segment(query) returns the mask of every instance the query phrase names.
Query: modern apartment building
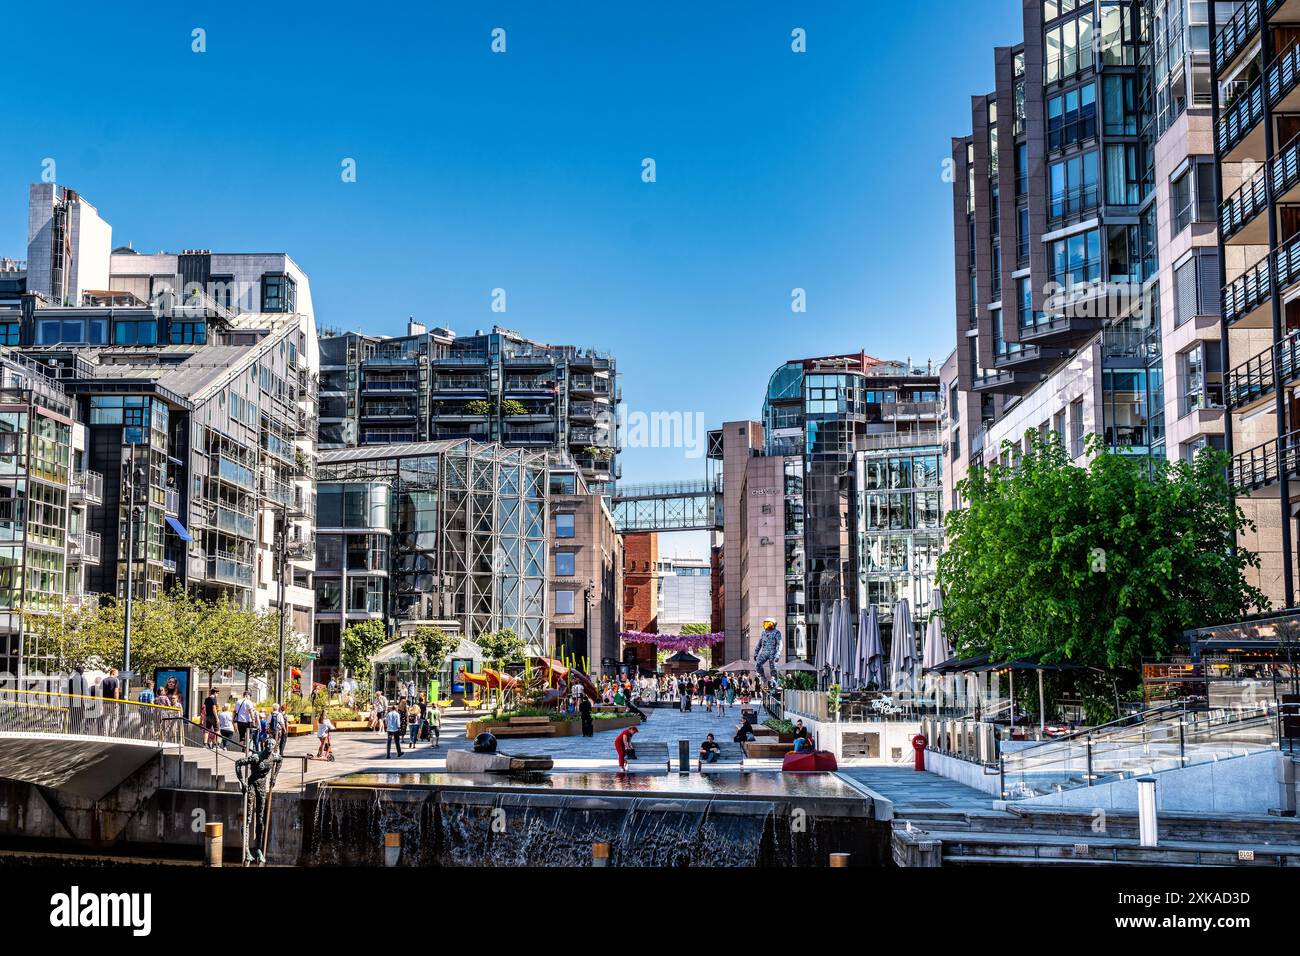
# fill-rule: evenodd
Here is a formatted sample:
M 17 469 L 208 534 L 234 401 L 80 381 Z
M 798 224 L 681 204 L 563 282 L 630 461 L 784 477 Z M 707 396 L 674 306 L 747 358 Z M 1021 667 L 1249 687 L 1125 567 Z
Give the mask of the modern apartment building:
M 446 328 L 429 329 L 412 320 L 404 337 L 377 337 L 351 333 L 322 339 L 321 442 L 323 447 L 466 439 L 521 448 L 563 450 L 573 459 L 591 489 L 608 492 L 619 475 L 616 364 L 611 357 L 589 349 L 538 343 L 501 327 L 463 337 Z
M 972 99 L 972 134 L 952 140 L 957 350 L 942 372 L 944 507 L 960 507 L 956 485 L 971 467 L 997 460 L 1011 464 L 1026 448 L 1026 432 L 1057 436 L 1076 460 L 1086 459 L 1085 436 L 1097 434 L 1109 448 L 1147 458 L 1188 459 L 1203 447 L 1225 448 L 1217 222 L 1213 199 L 1208 7 L 1197 1 L 1024 0 L 1024 42 L 994 50 L 995 90 Z
M 70 409 L 71 502 L 46 503 L 62 509 L 73 575 L 62 578 L 60 597 L 105 593 L 151 596 L 177 585 L 209 597 L 224 595 L 248 608 L 286 608 L 292 630 L 306 638 L 313 632 L 312 545 L 314 502 L 316 339 L 307 278 L 285 254 L 221 254 L 199 251 L 141 256 L 128 247 L 111 250 L 111 229 L 71 190 L 36 185 L 30 195 L 28 267 L 20 289 L 0 305 L 0 335 L 64 392 Z
M 1210 33 L 1213 81 L 1208 85 L 1214 120 L 1210 162 L 1217 158 L 1217 176 L 1207 168 L 1221 201 L 1218 211 L 1220 251 L 1224 262 L 1222 300 L 1224 326 L 1221 343 L 1231 426 L 1228 436 L 1236 482 L 1247 491 L 1237 502 L 1259 528 L 1242 543 L 1261 554 L 1263 566 L 1258 583 L 1278 608 L 1296 606 L 1296 502 L 1300 495 L 1300 411 L 1295 390 L 1300 379 L 1297 351 L 1300 335 L 1300 187 L 1300 4 L 1290 0 L 1247 0 L 1243 2 L 1210 2 L 1217 14 Z
M 821 614 L 836 599 L 847 598 L 854 613 L 875 603 L 887 629 L 898 597 L 908 597 L 916 621 L 926 620 L 941 532 L 941 492 L 939 468 L 939 378 L 935 371 L 860 353 L 789 361 L 774 372 L 764 396 L 763 422 L 731 422 L 710 436 L 710 455 L 723 462 L 725 604 L 726 660 L 749 657 L 765 617 L 783 622 L 787 656 L 813 657 Z

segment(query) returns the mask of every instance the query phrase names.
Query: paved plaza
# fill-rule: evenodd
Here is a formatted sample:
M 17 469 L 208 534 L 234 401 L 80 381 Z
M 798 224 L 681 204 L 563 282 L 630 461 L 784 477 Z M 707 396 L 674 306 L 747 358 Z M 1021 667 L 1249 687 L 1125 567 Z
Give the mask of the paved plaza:
M 421 742 L 412 750 L 403 742 L 403 757 L 385 758 L 387 735 L 380 732 L 336 732 L 333 737 L 336 760 L 308 762 L 305 780 L 311 782 L 357 772 L 431 772 L 445 769 L 447 751 L 471 749 L 473 742 L 465 737 L 466 724 L 475 717 L 455 711 L 443 717 L 440 744 L 436 747 L 429 742 Z M 739 705 L 733 705 L 723 713 L 706 711 L 698 704 L 688 713 L 668 707 L 643 708 L 649 719 L 638 727 L 637 742 L 664 742 L 675 760 L 679 740 L 690 740 L 692 758 L 707 733 L 713 733 L 719 742 L 730 742 L 740 722 Z M 616 731 L 597 732 L 593 737 L 500 738 L 499 750 L 512 754 L 546 754 L 553 758 L 556 770 L 616 770 L 618 765 L 614 747 Z M 318 740 L 314 735 L 291 738 L 286 747 L 286 756 L 315 754 Z M 288 760 L 282 772 L 282 786 L 296 786 L 301 779 L 299 760 Z M 779 770 L 780 761 L 749 762 L 749 767 L 769 765 Z

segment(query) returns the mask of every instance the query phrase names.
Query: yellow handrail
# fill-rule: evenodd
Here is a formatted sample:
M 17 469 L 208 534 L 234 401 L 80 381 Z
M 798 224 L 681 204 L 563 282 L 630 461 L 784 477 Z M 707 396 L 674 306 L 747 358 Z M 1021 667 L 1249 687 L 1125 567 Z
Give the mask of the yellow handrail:
M 60 691 L 41 691 L 0 688 L 0 694 L 16 694 L 37 695 L 47 697 L 56 697 L 62 699 L 75 699 L 92 700 L 99 704 L 109 702 L 143 708 L 150 708 L 177 713 L 183 710 L 177 706 L 142 702 L 119 698 L 105 698 L 95 695 L 73 694 Z

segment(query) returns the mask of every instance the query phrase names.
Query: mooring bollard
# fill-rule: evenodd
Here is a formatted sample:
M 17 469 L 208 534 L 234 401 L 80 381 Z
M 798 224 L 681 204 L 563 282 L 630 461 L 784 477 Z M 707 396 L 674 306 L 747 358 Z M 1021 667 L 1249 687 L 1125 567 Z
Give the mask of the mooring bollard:
M 205 865 L 211 867 L 221 867 L 223 863 L 223 842 L 224 824 L 219 822 L 205 823 Z
M 1155 848 L 1158 844 L 1158 822 L 1156 802 L 1156 779 L 1152 777 L 1143 777 L 1137 779 L 1138 795 L 1138 809 L 1140 846 Z
M 679 773 L 689 773 L 691 764 L 690 741 L 682 738 L 679 742 Z
M 386 832 L 384 835 L 384 859 L 386 867 L 392 867 L 396 866 L 399 860 L 401 852 L 401 834 L 396 832 Z
M 610 854 L 610 844 L 606 842 L 594 842 L 592 845 L 592 863 L 593 867 L 604 867 L 608 866 Z
M 849 867 L 850 853 L 830 853 L 829 864 L 832 867 Z

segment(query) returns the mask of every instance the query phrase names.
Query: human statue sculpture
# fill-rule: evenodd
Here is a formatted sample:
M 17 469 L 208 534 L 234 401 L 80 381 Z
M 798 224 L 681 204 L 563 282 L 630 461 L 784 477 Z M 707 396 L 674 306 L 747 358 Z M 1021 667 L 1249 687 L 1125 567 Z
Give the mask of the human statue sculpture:
M 763 628 L 754 649 L 754 665 L 760 679 L 771 682 L 781 645 L 782 637 L 774 619 L 768 618 L 763 621 Z M 764 674 L 764 664 L 768 665 L 767 675 Z
M 269 796 L 281 759 L 273 740 L 269 735 L 264 735 L 255 749 L 251 749 L 247 756 L 236 761 L 234 767 L 237 779 L 244 794 L 244 863 L 256 862 L 261 865 L 265 860 L 264 851 L 269 803 Z M 253 847 L 257 848 L 254 858 Z

